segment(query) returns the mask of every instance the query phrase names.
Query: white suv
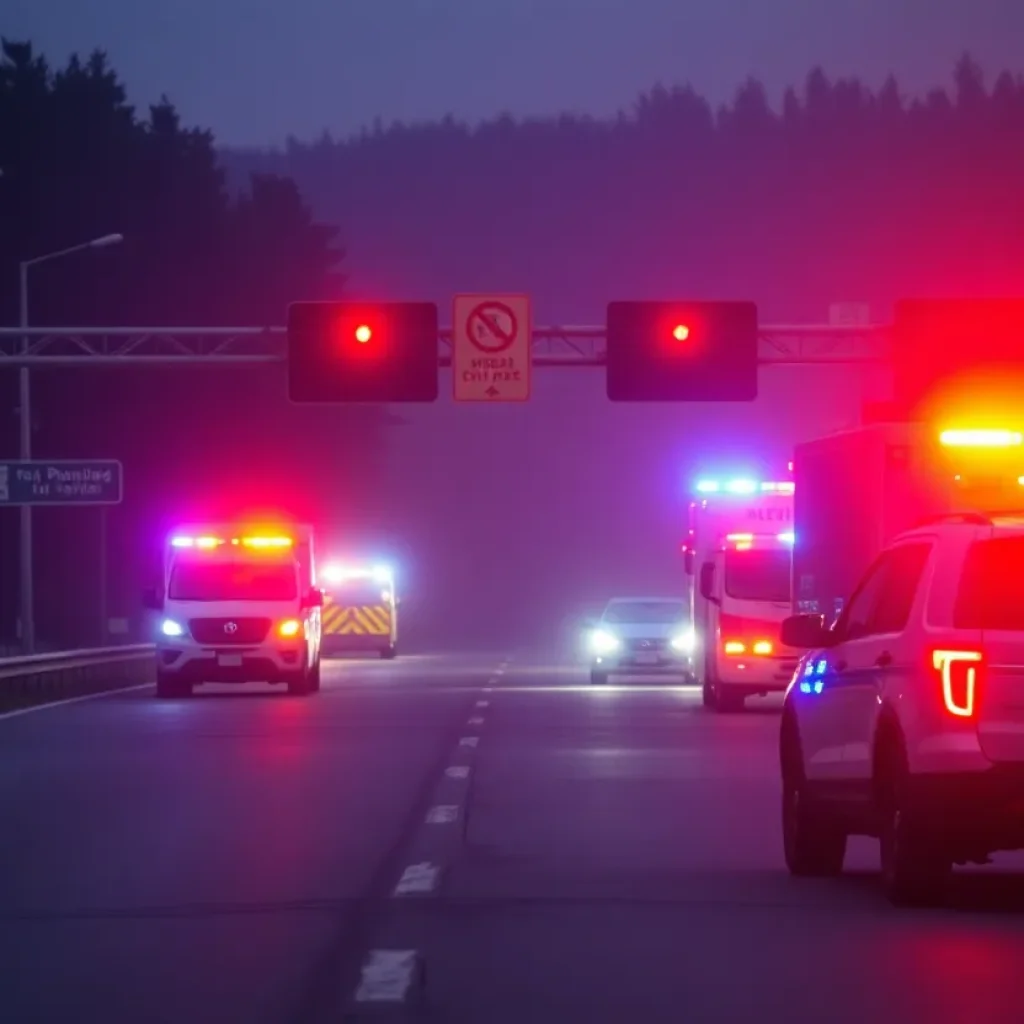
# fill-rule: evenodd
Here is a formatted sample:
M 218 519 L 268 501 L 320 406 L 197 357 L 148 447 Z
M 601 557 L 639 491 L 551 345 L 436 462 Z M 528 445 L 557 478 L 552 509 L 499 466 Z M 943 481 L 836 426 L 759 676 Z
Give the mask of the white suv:
M 841 872 L 849 834 L 879 837 L 883 884 L 892 903 L 921 905 L 939 900 L 953 864 L 987 863 L 991 852 L 1024 848 L 1024 517 L 965 515 L 947 516 L 896 537 L 866 572 L 833 628 L 826 630 L 822 615 L 796 615 L 784 621 L 781 638 L 786 645 L 813 650 L 802 658 L 786 693 L 781 725 L 782 821 L 786 864 L 793 875 L 833 875 Z

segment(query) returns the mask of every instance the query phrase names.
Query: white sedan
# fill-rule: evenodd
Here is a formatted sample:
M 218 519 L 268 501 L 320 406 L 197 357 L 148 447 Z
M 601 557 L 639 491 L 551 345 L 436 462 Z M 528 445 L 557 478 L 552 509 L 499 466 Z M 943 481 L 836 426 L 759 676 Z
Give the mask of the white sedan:
M 611 674 L 682 676 L 688 680 L 692 678 L 693 630 L 689 623 L 686 604 L 681 599 L 650 597 L 621 597 L 610 600 L 600 618 L 594 623 L 588 638 L 588 656 L 592 684 L 605 684 Z

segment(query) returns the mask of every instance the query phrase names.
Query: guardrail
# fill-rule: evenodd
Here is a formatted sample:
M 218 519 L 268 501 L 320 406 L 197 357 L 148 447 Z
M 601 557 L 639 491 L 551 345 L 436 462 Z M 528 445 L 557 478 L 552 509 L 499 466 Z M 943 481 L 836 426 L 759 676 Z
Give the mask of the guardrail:
M 155 647 L 151 644 L 140 644 L 57 652 L 0 659 L 0 710 L 121 688 L 132 683 L 145 683 L 153 678 Z

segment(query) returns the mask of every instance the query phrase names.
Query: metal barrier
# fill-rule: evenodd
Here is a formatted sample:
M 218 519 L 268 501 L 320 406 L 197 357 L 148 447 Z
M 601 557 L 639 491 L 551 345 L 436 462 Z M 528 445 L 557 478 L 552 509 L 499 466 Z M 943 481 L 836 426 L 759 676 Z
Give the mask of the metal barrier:
M 65 651 L 0 659 L 0 708 L 39 703 L 70 696 L 101 692 L 122 688 L 133 683 L 144 683 L 153 680 L 155 645 L 145 644 Z

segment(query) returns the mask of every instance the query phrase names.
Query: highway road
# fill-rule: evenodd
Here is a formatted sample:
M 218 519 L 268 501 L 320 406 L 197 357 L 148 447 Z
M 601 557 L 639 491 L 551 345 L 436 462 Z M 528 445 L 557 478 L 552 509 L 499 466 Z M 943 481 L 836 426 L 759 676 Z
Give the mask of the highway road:
M 579 669 L 536 654 L 498 652 L 493 655 L 411 655 L 394 662 L 333 662 L 318 697 L 302 700 L 253 691 L 158 703 L 147 687 L 0 719 L 0 1021 L 22 1024 L 98 1021 L 108 1024 L 302 1024 L 360 1018 L 502 1024 L 717 1022 L 998 1024 L 1021 1021 L 1020 966 L 1024 960 L 1024 876 L 985 868 L 959 876 L 946 909 L 907 912 L 891 909 L 875 889 L 875 844 L 853 841 L 847 877 L 837 880 L 793 881 L 782 865 L 778 818 L 777 701 L 731 717 L 707 714 L 694 690 L 638 683 L 592 689 Z

